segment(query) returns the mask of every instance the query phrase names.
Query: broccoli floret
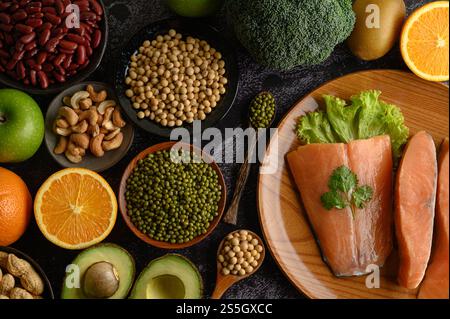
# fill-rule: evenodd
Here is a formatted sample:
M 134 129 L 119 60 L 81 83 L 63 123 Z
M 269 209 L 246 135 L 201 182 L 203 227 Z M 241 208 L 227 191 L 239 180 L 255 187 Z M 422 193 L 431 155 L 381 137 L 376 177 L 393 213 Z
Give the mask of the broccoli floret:
M 355 21 L 355 17 L 352 7 L 352 0 L 227 0 L 227 12 L 229 21 L 233 24 L 236 35 L 243 45 L 259 63 L 271 68 L 282 70 L 288 70 L 299 65 L 313 65 L 321 63 L 329 57 L 337 44 L 341 43 L 349 36 L 353 29 Z

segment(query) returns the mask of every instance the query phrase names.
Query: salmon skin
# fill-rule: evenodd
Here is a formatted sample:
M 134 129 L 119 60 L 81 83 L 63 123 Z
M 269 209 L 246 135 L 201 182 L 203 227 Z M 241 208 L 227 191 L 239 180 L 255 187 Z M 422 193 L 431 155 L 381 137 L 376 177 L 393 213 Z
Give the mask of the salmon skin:
M 428 133 L 421 131 L 412 137 L 407 145 L 397 173 L 395 196 L 395 225 L 399 254 L 398 283 L 403 287 L 410 289 L 416 289 L 422 281 L 430 258 L 432 244 L 437 182 L 437 161 L 436 149 L 433 139 Z
M 441 145 L 439 157 L 439 170 L 437 192 L 435 224 L 434 235 L 434 241 L 430 263 L 423 282 L 420 288 L 418 297 L 422 299 L 449 299 L 449 141 L 447 137 Z
M 356 276 L 366 274 L 374 270 L 367 267 L 371 265 L 382 266 L 392 251 L 393 233 L 392 199 L 393 195 L 393 172 L 392 149 L 390 137 L 386 135 L 364 140 L 356 140 L 346 144 L 311 144 L 302 146 L 287 155 L 287 160 L 291 171 L 301 195 L 305 209 L 321 249 L 323 258 L 336 276 Z M 361 185 L 369 185 L 373 190 L 372 200 L 362 209 L 356 209 L 355 219 L 350 208 L 339 210 L 335 209 L 329 210 L 325 209 L 321 202 L 321 196 L 328 191 L 328 181 L 334 170 L 344 165 L 352 170 L 358 177 Z

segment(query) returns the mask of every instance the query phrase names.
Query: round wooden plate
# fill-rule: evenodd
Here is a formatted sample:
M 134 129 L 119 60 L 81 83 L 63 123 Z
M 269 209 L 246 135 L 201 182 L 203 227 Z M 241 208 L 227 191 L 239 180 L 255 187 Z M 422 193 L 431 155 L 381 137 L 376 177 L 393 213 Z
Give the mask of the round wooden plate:
M 285 155 L 300 145 L 294 131 L 298 117 L 321 106 L 323 94 L 331 94 L 345 99 L 364 90 L 373 89 L 382 91 L 382 100 L 400 107 L 405 117 L 406 123 L 412 134 L 420 130 L 426 130 L 433 136 L 437 146 L 448 136 L 449 126 L 449 89 L 440 83 L 433 83 L 422 80 L 412 74 L 400 71 L 386 70 L 377 70 L 351 74 L 332 81 L 317 89 L 296 104 L 281 122 L 268 148 L 264 165 L 272 165 L 276 168 L 274 173 L 266 174 L 260 173 L 258 189 L 258 207 L 261 226 L 269 249 L 279 266 L 291 282 L 309 298 L 416 298 L 417 291 L 401 288 L 396 283 L 396 265 L 397 253 L 393 253 L 386 264 L 381 270 L 380 288 L 370 289 L 366 287 L 366 276 L 346 278 L 336 278 L 323 260 L 307 219 L 300 197 L 285 160 Z

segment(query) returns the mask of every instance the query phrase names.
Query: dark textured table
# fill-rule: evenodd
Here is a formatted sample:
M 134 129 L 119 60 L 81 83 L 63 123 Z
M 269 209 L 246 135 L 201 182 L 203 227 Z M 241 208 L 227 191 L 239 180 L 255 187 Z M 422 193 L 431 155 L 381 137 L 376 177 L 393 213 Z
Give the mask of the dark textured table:
M 380 60 L 368 63 L 360 61 L 351 55 L 344 45 L 338 47 L 332 56 L 324 63 L 315 67 L 299 68 L 284 73 L 274 72 L 257 65 L 234 38 L 232 33 L 226 24 L 224 16 L 221 14 L 205 20 L 226 35 L 234 45 L 238 56 L 240 72 L 240 86 L 237 99 L 231 111 L 220 124 L 219 128 L 245 126 L 248 104 L 253 96 L 262 90 L 270 90 L 275 95 L 278 105 L 277 122 L 285 114 L 294 103 L 307 93 L 325 82 L 352 72 L 369 69 L 407 69 L 397 48 Z M 173 16 L 160 0 L 105 0 L 110 27 L 110 37 L 106 54 L 100 67 L 90 79 L 111 82 L 114 72 L 112 68 L 121 49 L 131 35 L 147 24 Z M 53 245 L 44 238 L 33 221 L 23 238 L 13 246 L 32 256 L 45 270 L 53 286 L 56 296 L 59 296 L 65 269 L 77 253 L 59 248 Z M 302 294 L 293 287 L 278 268 L 274 260 L 268 255 L 264 264 L 257 274 L 231 288 L 224 298 L 303 298 Z M 215 258 L 218 246 L 223 236 L 236 228 L 222 223 L 208 239 L 196 246 L 177 252 L 190 258 L 199 268 L 204 280 L 205 296 L 210 296 L 214 287 L 216 267 Z M 21 176 L 27 183 L 33 195 L 48 176 L 60 169 L 42 145 L 37 154 L 31 159 L 23 163 L 5 166 Z M 135 258 L 138 273 L 154 258 L 161 256 L 167 252 L 147 245 L 134 236 L 119 217 L 113 232 L 105 241 L 119 244 L 128 250 Z M 256 196 L 258 167 L 254 165 L 250 174 L 249 181 L 242 198 L 239 216 L 238 228 L 246 228 L 261 234 L 257 213 Z M 128 163 L 139 151 L 165 140 L 137 130 L 134 143 L 126 157 L 115 166 L 102 174 L 117 192 L 121 176 Z M 240 165 L 221 165 L 227 184 L 231 196 Z M 408 12 L 430 1 L 406 0 Z M 36 97 L 44 112 L 53 96 Z

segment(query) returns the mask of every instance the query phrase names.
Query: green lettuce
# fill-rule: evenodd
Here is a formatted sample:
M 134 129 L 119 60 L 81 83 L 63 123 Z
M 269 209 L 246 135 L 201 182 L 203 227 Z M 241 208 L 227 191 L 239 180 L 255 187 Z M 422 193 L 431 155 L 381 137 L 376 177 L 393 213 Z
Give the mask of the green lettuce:
M 311 112 L 300 118 L 296 128 L 296 132 L 300 140 L 305 144 L 320 143 L 347 143 L 353 140 L 366 139 L 382 135 L 389 135 L 391 139 L 394 159 L 398 159 L 401 155 L 403 146 L 406 144 L 409 134 L 409 130 L 404 123 L 404 117 L 400 110 L 397 106 L 386 103 L 380 99 L 381 92 L 372 90 L 363 92 L 350 98 L 352 104 L 348 105 L 343 99 L 328 95 L 324 96 L 326 111 Z

